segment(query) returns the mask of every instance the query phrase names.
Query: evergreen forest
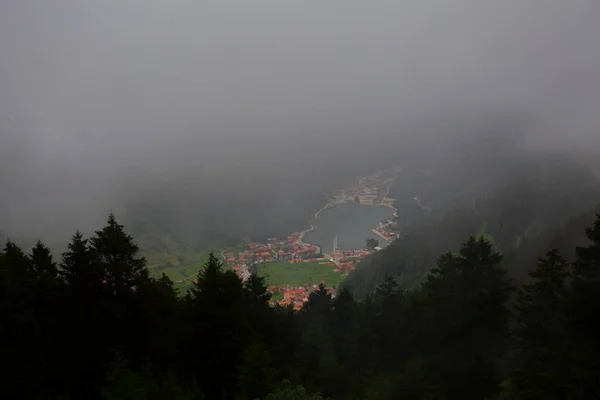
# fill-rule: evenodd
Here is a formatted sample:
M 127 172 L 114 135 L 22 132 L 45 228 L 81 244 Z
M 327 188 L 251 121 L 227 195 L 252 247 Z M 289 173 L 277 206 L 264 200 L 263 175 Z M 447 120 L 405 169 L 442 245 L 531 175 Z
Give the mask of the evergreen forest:
M 190 290 L 180 294 L 166 276 L 152 277 L 134 239 L 111 214 L 105 226 L 90 237 L 75 233 L 65 253 L 56 258 L 41 241 L 29 251 L 8 240 L 0 254 L 0 346 L 3 364 L 2 399 L 111 399 L 220 399 L 224 400 L 285 399 L 595 399 L 600 392 L 600 329 L 595 320 L 600 310 L 600 214 L 585 230 L 587 245 L 575 247 L 573 261 L 568 260 L 555 248 L 541 255 L 530 269 L 527 284 L 513 281 L 495 245 L 483 235 L 468 237 L 455 249 L 438 255 L 436 265 L 419 284 L 407 290 L 388 274 L 374 290 L 359 300 L 345 287 L 333 298 L 323 285 L 311 295 L 301 311 L 270 306 L 270 295 L 262 278 L 253 275 L 244 283 L 211 253 Z

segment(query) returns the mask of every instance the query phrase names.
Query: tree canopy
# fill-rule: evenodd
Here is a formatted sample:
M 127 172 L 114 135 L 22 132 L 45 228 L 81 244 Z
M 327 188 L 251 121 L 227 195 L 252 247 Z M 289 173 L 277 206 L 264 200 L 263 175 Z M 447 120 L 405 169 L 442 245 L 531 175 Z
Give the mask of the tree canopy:
M 2 379 L 2 399 L 221 399 L 225 400 L 412 399 L 474 399 L 511 398 L 592 399 L 600 392 L 600 332 L 595 320 L 600 309 L 600 214 L 586 232 L 588 244 L 574 248 L 575 260 L 571 262 L 554 249 L 541 256 L 531 269 L 529 282 L 521 286 L 510 280 L 502 253 L 485 236 L 469 237 L 453 251 L 441 253 L 422 284 L 408 290 L 389 273 L 359 302 L 347 288 L 334 295 L 323 285 L 310 294 L 301 311 L 273 306 L 264 279 L 254 275 L 244 282 L 211 253 L 188 292 L 180 293 L 166 275 L 152 276 L 132 236 L 110 215 L 105 226 L 88 239 L 77 231 L 58 261 L 43 243 L 37 243 L 28 253 L 9 240 L 0 253 L 0 350 L 6 367 Z

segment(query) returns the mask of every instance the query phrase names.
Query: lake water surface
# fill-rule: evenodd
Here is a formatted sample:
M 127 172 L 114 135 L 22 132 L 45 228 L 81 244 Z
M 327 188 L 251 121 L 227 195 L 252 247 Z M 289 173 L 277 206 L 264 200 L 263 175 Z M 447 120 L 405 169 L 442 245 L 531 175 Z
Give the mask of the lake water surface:
M 333 241 L 334 236 L 337 234 L 338 238 L 338 248 L 343 250 L 350 249 L 361 249 L 366 247 L 366 238 L 375 238 L 379 240 L 381 248 L 389 244 L 370 231 L 375 228 L 379 221 L 391 219 L 393 215 L 393 211 L 391 208 L 382 206 L 363 206 L 353 203 L 344 203 L 327 210 L 323 214 L 320 219 L 315 221 L 316 230 L 309 232 L 305 235 L 304 241 L 308 243 L 315 244 L 322 247 L 323 252 L 327 253 L 332 251 Z

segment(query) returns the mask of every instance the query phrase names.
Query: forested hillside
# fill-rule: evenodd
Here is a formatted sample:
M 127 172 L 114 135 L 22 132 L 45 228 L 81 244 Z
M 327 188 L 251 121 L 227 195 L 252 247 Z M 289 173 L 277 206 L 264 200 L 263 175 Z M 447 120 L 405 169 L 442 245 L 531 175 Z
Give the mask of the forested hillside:
M 463 238 L 473 235 L 487 238 L 501 251 L 509 255 L 513 263 L 507 267 L 513 278 L 520 279 L 527 276 L 528 269 L 524 265 L 553 246 L 560 246 L 559 239 L 563 230 L 572 231 L 567 222 L 585 213 L 593 215 L 593 210 L 600 202 L 600 180 L 586 168 L 577 163 L 558 156 L 533 156 L 521 161 L 518 168 L 492 184 L 486 186 L 495 188 L 487 193 L 480 181 L 475 181 L 470 191 L 466 183 L 458 189 L 464 194 L 459 201 L 455 196 L 452 207 L 440 207 L 429 212 L 420 211 L 421 218 L 413 219 L 402 216 L 403 208 L 399 205 L 399 221 L 402 228 L 402 238 L 369 259 L 348 277 L 344 285 L 358 297 L 363 297 L 373 290 L 383 279 L 386 273 L 396 277 L 403 287 L 408 288 L 422 281 L 430 269 L 434 267 L 437 254 L 456 248 Z M 420 191 L 428 191 L 430 198 L 436 189 L 434 183 L 430 186 L 421 186 Z M 579 245 L 581 241 L 567 240 L 568 246 Z M 444 189 L 455 194 L 450 187 Z
M 594 399 L 600 390 L 600 338 L 596 321 L 600 306 L 600 214 L 587 229 L 585 246 L 576 248 L 572 264 L 554 249 L 524 268 L 531 269 L 529 285 L 520 286 L 510 279 L 502 254 L 481 234 L 441 254 L 421 285 L 404 291 L 390 275 L 360 302 L 344 289 L 335 298 L 321 285 L 300 311 L 269 306 L 270 295 L 262 279 L 254 275 L 244 283 L 211 254 L 189 292 L 180 297 L 167 277 L 151 278 L 134 240 L 111 215 L 106 226 L 87 239 L 77 232 L 65 252 L 57 261 L 41 242 L 27 253 L 10 241 L 0 253 L 0 350 L 5 367 L 1 380 L 0 392 L 3 399 L 103 400 L 130 399 L 316 400 L 325 398 L 379 400 L 414 399 Z

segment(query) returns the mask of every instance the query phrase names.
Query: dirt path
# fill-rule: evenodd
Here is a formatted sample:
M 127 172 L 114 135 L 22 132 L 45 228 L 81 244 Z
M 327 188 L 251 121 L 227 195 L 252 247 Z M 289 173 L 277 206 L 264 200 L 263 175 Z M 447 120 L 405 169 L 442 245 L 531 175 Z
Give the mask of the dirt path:
M 198 276 L 198 273 L 191 275 L 181 280 L 175 282 L 176 284 L 180 284 L 185 282 Z

